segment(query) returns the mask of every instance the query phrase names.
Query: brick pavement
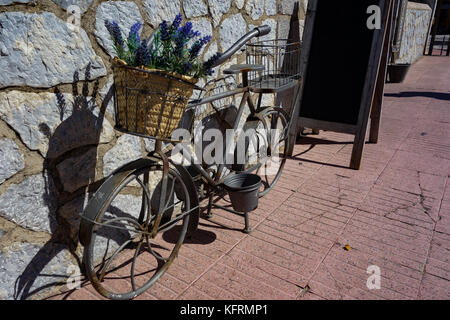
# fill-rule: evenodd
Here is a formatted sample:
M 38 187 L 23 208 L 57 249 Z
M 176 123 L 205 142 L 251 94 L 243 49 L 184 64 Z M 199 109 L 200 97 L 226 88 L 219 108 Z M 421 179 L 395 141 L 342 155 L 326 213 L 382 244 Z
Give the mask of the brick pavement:
M 302 140 L 295 148 L 295 156 L 287 162 L 283 175 L 275 189 L 260 202 L 260 206 L 250 217 L 254 231 L 248 236 L 237 230 L 243 227 L 243 219 L 221 210 L 215 210 L 212 220 L 202 220 L 197 236 L 182 247 L 178 259 L 158 283 L 138 299 L 418 299 L 450 299 L 450 57 L 426 57 L 414 64 L 404 84 L 387 84 L 379 144 L 366 144 L 361 171 L 347 169 L 352 148 L 352 136 L 328 132 Z M 80 290 L 64 292 L 49 299 L 101 299 L 92 287 L 86 282 Z M 368 278 L 367 267 L 377 265 L 381 271 L 381 290 L 369 290 L 365 284 Z M 347 245 L 351 246 L 349 252 L 343 248 Z

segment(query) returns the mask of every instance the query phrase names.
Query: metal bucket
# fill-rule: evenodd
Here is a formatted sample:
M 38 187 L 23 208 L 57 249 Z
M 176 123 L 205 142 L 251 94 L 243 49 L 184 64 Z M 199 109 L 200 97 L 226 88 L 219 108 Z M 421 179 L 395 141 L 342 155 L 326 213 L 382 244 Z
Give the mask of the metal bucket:
M 225 189 L 227 190 L 234 210 L 238 212 L 242 212 L 246 213 L 254 210 L 258 207 L 259 191 L 261 184 L 261 179 L 258 175 L 245 173 L 240 173 L 227 178 L 224 182 Z
M 411 64 L 394 64 L 388 66 L 388 70 L 389 80 L 390 83 L 402 83 L 405 79 L 408 72 L 411 66 Z

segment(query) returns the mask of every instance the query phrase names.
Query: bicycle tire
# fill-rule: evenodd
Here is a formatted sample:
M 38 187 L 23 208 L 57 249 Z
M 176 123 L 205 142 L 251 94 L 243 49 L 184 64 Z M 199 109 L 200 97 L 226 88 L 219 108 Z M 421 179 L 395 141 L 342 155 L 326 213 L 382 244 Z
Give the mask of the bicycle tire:
M 153 197 L 158 188 L 159 182 L 155 185 L 152 192 L 144 189 L 146 182 L 140 181 L 147 173 L 149 181 L 150 174 L 157 175 L 157 171 L 162 173 L 162 165 L 153 161 L 149 166 L 138 168 L 132 171 L 120 170 L 113 174 L 104 184 L 113 182 L 113 186 L 107 194 L 103 193 L 106 189 L 101 187 L 89 203 L 100 204 L 101 208 L 92 221 L 84 221 L 85 250 L 83 258 L 87 275 L 96 290 L 104 297 L 115 300 L 126 300 L 135 298 L 149 289 L 167 270 L 175 259 L 188 231 L 191 212 L 191 195 L 189 191 L 191 187 L 186 185 L 186 180 L 174 165 L 170 166 L 168 176 L 171 186 L 171 192 L 165 197 L 164 216 L 156 237 L 151 240 L 148 231 L 152 229 L 152 216 L 154 221 L 154 199 L 158 198 Z M 165 233 L 175 229 L 175 240 L 171 239 L 173 246 L 169 248 L 170 254 L 164 256 L 153 248 L 151 242 L 159 236 L 163 238 Z M 119 197 L 134 197 L 132 183 L 136 180 L 142 189 L 142 200 L 140 205 L 135 204 L 133 211 L 133 205 L 127 203 L 124 209 L 119 206 Z M 125 272 L 112 263 L 117 257 L 116 263 L 129 253 L 126 249 L 134 250 L 133 260 L 127 260 L 131 267 L 129 276 L 124 276 Z M 143 252 L 147 257 L 153 256 L 157 262 L 152 276 L 148 276 L 143 272 L 136 274 L 139 269 L 146 265 L 150 266 L 148 261 L 137 260 Z M 181 214 L 166 213 L 175 208 L 169 207 L 169 202 L 176 198 L 181 202 Z M 111 239 L 97 241 L 101 236 L 106 237 L 105 227 Z M 89 226 L 90 232 L 86 240 L 86 226 Z M 120 208 L 114 216 L 115 205 Z M 102 248 L 106 242 L 105 252 L 99 252 Z M 118 267 L 130 268 L 122 263 Z M 115 224 L 122 221 L 120 228 Z M 136 212 L 141 206 L 138 218 Z M 108 253 L 109 245 L 113 248 Z M 137 275 L 144 277 L 137 280 Z M 125 212 L 129 209 L 134 212 Z M 108 219 L 103 219 L 108 216 L 112 216 Z M 125 286 L 128 279 L 130 283 Z M 131 163 L 128 167 L 134 167 Z M 128 227 L 125 222 L 129 223 Z

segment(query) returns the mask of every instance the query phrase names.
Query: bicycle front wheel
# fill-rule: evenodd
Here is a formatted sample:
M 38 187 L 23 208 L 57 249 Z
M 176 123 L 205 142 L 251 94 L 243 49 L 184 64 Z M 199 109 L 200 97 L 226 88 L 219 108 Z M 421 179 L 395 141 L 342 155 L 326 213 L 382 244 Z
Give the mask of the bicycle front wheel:
M 92 224 L 89 240 L 85 247 L 84 258 L 86 272 L 94 287 L 100 294 L 109 299 L 122 300 L 132 299 L 148 290 L 165 272 L 173 262 L 183 242 L 188 229 L 191 206 L 188 187 L 179 172 L 171 165 L 167 174 L 165 193 L 163 189 L 163 168 L 161 164 L 156 163 L 151 166 L 136 170 L 121 181 L 113 191 L 108 194 L 104 194 L 101 187 L 91 201 L 104 203 Z M 156 222 L 159 226 L 155 235 L 153 231 Z M 163 213 L 161 220 L 157 219 L 159 211 Z

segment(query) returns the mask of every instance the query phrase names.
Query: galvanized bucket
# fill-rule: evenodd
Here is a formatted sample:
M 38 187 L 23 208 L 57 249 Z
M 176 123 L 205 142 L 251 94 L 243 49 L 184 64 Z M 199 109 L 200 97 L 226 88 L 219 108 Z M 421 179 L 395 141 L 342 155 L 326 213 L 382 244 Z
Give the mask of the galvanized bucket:
M 228 192 L 234 211 L 246 213 L 254 210 L 258 207 L 259 191 L 262 183 L 261 179 L 258 175 L 246 173 L 241 173 L 229 177 L 225 179 L 224 184 L 225 188 Z

